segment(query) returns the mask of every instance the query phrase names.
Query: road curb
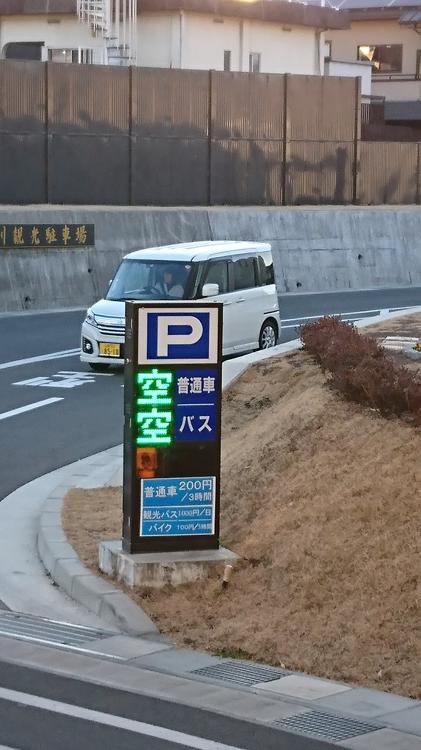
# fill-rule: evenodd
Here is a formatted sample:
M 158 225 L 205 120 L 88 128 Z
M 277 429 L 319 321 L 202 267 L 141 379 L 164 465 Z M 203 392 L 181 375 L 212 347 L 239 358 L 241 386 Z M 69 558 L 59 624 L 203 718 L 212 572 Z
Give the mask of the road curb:
M 46 498 L 40 518 L 37 539 L 38 554 L 44 567 L 54 582 L 73 599 L 98 616 L 117 630 L 136 636 L 152 636 L 159 637 L 158 629 L 145 612 L 139 607 L 122 591 L 106 580 L 96 575 L 83 565 L 73 547 L 68 541 L 62 526 L 62 519 L 61 515 L 64 499 L 69 490 L 80 483 L 80 469 L 75 468 L 74 480 L 71 475 L 65 485 L 61 484 Z M 87 476 L 98 470 L 98 458 L 106 458 L 108 451 L 92 457 Z

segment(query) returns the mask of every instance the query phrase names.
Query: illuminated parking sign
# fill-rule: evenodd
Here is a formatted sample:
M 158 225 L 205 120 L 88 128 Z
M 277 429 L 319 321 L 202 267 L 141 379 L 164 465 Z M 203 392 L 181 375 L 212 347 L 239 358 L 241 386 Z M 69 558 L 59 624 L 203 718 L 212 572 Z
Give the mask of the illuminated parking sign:
M 158 303 L 126 302 L 126 317 L 124 508 L 123 548 L 128 552 L 179 550 L 219 548 L 221 368 L 222 358 L 222 306 L 218 304 Z

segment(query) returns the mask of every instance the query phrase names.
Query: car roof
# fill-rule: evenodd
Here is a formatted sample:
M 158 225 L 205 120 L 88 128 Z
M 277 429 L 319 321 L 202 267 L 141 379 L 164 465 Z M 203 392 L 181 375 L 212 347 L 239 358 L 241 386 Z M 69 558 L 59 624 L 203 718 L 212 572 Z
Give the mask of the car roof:
M 157 247 L 147 248 L 135 251 L 125 256 L 125 259 L 166 260 L 190 262 L 192 261 L 207 260 L 216 256 L 220 256 L 244 253 L 249 251 L 260 250 L 261 252 L 270 250 L 271 246 L 267 243 L 230 241 L 203 241 L 201 242 L 183 243 Z

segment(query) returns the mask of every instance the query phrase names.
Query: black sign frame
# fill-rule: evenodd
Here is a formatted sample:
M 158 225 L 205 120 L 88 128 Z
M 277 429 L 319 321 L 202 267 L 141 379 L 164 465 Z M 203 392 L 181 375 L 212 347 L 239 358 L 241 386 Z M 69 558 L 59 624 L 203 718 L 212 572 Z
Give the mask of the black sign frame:
M 122 545 L 126 553 L 144 553 L 218 549 L 220 545 L 220 495 L 221 473 L 221 436 L 223 307 L 222 303 L 166 302 L 137 302 L 127 301 L 126 307 L 125 371 L 124 376 L 124 441 L 123 522 Z M 174 309 L 175 304 L 185 311 L 199 312 L 201 307 L 212 308 L 218 310 L 218 328 L 217 359 L 216 363 L 196 364 L 192 361 L 191 365 L 196 371 L 214 368 L 217 374 L 216 408 L 217 420 L 216 438 L 213 442 L 181 443 L 173 443 L 170 447 L 159 448 L 158 452 L 166 465 L 171 467 L 167 476 L 160 474 L 157 479 L 177 478 L 213 475 L 216 479 L 214 518 L 214 533 L 210 535 L 174 536 L 140 536 L 141 509 L 140 482 L 136 469 L 136 450 L 137 425 L 134 418 L 137 411 L 137 398 L 136 375 L 143 366 L 138 364 L 138 329 L 139 309 L 144 308 Z M 164 366 L 169 370 L 176 370 L 179 365 Z M 186 472 L 193 461 L 197 464 Z M 183 365 L 183 370 L 190 365 Z

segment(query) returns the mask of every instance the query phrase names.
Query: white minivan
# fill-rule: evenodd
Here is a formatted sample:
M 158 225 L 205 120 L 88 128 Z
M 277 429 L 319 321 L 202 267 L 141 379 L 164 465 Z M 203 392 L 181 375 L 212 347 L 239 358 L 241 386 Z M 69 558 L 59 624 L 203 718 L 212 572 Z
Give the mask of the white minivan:
M 271 249 L 271 245 L 264 243 L 215 241 L 189 243 L 139 250 L 126 255 L 110 284 L 106 297 L 89 308 L 82 326 L 81 339 L 81 360 L 88 363 L 95 370 L 111 364 L 124 364 L 125 318 L 125 300 L 161 301 L 176 300 L 208 300 L 224 304 L 223 329 L 223 355 L 276 346 L 280 332 L 280 320 Z

